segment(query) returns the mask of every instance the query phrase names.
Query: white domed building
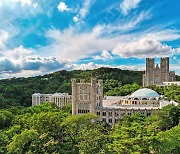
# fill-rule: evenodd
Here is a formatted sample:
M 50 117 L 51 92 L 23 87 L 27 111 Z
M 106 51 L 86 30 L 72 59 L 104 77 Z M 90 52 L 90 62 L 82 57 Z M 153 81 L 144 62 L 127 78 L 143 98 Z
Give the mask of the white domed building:
M 159 110 L 164 106 L 171 104 L 173 104 L 168 101 L 164 100 L 164 98 L 156 92 L 153 90 L 147 88 L 143 88 L 136 91 L 129 96 L 105 96 L 103 99 L 103 84 L 102 80 L 98 80 L 98 83 L 96 79 L 91 79 L 91 83 L 87 83 L 83 80 L 80 81 L 80 83 L 76 83 L 76 79 L 72 79 L 72 114 L 74 115 L 85 114 L 89 112 L 95 113 L 99 116 L 99 120 L 102 121 L 106 122 L 111 125 L 116 123 L 120 120 L 121 120 L 124 115 L 131 115 L 135 113 L 139 113 L 145 115 L 145 116 L 149 116 L 153 114 Z
M 162 98 L 158 93 L 153 90 L 145 88 L 141 88 L 143 89 L 140 89 L 136 91 L 129 96 L 124 97 L 114 104 L 118 105 L 129 106 L 143 107 L 147 106 L 145 107 L 159 107 L 160 103 L 160 101 Z

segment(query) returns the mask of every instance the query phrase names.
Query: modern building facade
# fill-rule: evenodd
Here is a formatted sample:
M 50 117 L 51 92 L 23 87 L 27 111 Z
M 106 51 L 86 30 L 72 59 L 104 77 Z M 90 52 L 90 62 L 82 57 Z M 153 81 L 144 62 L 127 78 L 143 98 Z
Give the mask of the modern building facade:
M 68 104 L 71 103 L 72 99 L 72 96 L 67 93 L 62 93 L 48 94 L 44 94 L 36 93 L 32 95 L 32 106 L 40 105 L 41 104 L 45 102 L 50 102 L 54 103 L 58 106 L 63 106 Z
M 172 72 L 174 71 L 169 72 L 169 57 L 164 57 L 166 58 L 161 58 L 160 61 L 160 66 L 157 64 L 155 67 L 155 59 L 153 58 L 146 58 L 146 70 L 144 75 L 143 76 L 143 86 L 156 85 L 162 85 L 164 81 L 165 82 L 171 82 L 176 80 L 175 72 Z
M 110 124 L 114 124 L 118 122 L 125 114 L 131 115 L 138 112 L 139 113 L 146 115 L 144 116 L 149 116 L 153 114 L 155 112 L 161 109 L 164 105 L 168 105 L 170 103 L 167 101 L 163 100 L 162 96 L 161 96 L 153 90 L 145 88 L 135 91 L 132 95 L 128 96 L 121 96 L 123 97 L 117 96 L 107 96 L 103 98 L 103 84 L 102 80 L 91 79 L 91 83 L 86 83 L 85 80 L 80 80 L 80 84 L 76 82 L 76 79 L 72 79 L 72 114 L 75 115 L 84 114 L 89 112 L 94 113 L 96 113 L 99 117 L 99 121 L 104 121 Z

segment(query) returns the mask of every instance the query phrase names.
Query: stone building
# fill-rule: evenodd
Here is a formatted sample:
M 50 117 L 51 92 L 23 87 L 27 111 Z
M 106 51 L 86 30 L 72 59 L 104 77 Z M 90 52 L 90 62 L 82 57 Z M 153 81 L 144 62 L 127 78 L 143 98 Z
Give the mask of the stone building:
M 168 82 L 175 81 L 176 77 L 174 72 L 173 71 L 169 72 L 169 57 L 164 57 L 166 58 L 161 58 L 160 61 L 160 66 L 157 64 L 155 67 L 155 62 L 154 58 L 146 58 L 146 70 L 144 75 L 143 76 L 143 86 L 154 85 L 162 85 L 164 81 L 165 82 Z
M 107 96 L 103 98 L 103 84 L 102 80 L 91 79 L 91 83 L 86 83 L 85 80 L 80 80 L 80 84 L 76 82 L 76 79 L 72 79 L 72 114 L 74 115 L 85 114 L 89 112 L 96 113 L 99 117 L 99 121 L 104 121 L 110 124 L 114 124 L 118 122 L 125 114 L 131 115 L 138 112 L 139 113 L 146 115 L 144 116 L 149 116 L 153 114 L 155 112 L 159 110 L 164 106 L 169 104 L 169 102 L 162 99 L 164 98 L 154 91 L 150 89 L 145 88 L 135 91 L 132 95 L 128 96 Z
M 92 78 L 91 81 L 91 83 L 86 83 L 85 80 L 81 79 L 79 84 L 76 81 L 76 79 L 72 79 L 72 114 L 74 115 L 78 114 L 91 112 L 95 113 L 96 106 L 97 107 L 102 106 L 103 92 L 103 84 L 102 80 L 98 80 L 98 84 L 97 81 L 97 80 Z
M 163 82 L 163 85 L 161 86 L 169 86 L 173 85 L 180 86 L 180 81 L 176 81 L 172 82 Z
M 50 102 L 54 103 L 58 106 L 63 106 L 68 104 L 71 103 L 72 99 L 71 100 L 71 95 L 69 95 L 66 93 L 62 93 L 48 94 L 44 94 L 36 93 L 32 95 L 32 106 L 40 105 L 41 104 L 45 102 Z

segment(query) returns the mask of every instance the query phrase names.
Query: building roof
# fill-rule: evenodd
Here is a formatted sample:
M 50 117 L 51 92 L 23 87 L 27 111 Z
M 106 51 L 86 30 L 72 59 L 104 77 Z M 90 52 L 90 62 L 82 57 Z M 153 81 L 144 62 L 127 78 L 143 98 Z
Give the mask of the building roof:
M 143 88 L 141 89 L 140 89 L 136 91 L 132 94 L 131 95 L 130 97 L 160 97 L 160 95 L 158 93 L 153 90 L 147 88 Z

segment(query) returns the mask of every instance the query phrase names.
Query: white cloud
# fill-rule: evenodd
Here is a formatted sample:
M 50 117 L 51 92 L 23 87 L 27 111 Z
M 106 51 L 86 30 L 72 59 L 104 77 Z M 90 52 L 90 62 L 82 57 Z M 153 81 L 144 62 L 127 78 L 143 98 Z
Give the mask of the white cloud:
M 79 15 L 77 15 L 73 17 L 73 21 L 76 22 L 80 21 L 79 20 Z
M 71 70 L 91 70 L 103 67 L 112 68 L 118 68 L 124 70 L 129 70 L 140 71 L 144 71 L 145 69 L 145 64 L 139 64 L 135 65 L 137 64 L 131 65 L 112 65 L 100 64 L 96 64 L 92 62 L 90 62 L 86 64 L 69 64 L 68 67 L 65 68 L 69 68 Z M 180 74 L 180 65 L 178 64 L 171 64 L 170 66 L 170 70 L 173 71 L 177 72 L 176 73 L 176 74 Z
M 57 7 L 60 12 L 68 11 L 72 10 L 65 4 L 67 3 L 61 2 L 60 2 L 58 6 L 59 7 Z
M 178 48 L 176 48 L 176 53 L 179 54 L 180 52 L 180 47 Z
M 123 1 L 120 5 L 120 7 L 122 11 L 123 14 L 126 15 L 127 15 L 130 10 L 137 8 L 139 4 L 141 1 L 142 0 L 123 0 Z
M 93 5 L 94 1 L 95 0 L 85 0 L 82 6 L 76 16 L 73 17 L 73 21 L 78 23 L 82 23 L 83 19 L 88 15 L 90 7 Z
M 32 55 L 34 51 L 32 50 L 34 49 L 28 49 L 24 48 L 22 45 L 18 47 L 11 50 L 7 50 L 2 53 L 5 57 L 16 59 L 18 59 L 20 57 L 29 56 L 27 55 Z
M 96 64 L 92 62 L 90 62 L 86 64 L 69 64 L 68 68 L 71 70 L 91 70 L 103 67 L 112 68 L 118 68 L 124 70 L 131 70 L 140 71 L 145 70 L 145 63 L 143 66 L 142 64 L 138 65 L 112 65 L 100 64 Z
M 83 6 L 80 10 L 79 14 L 81 18 L 83 18 L 88 14 L 89 10 L 90 7 L 92 3 L 91 4 L 91 0 L 85 0 L 83 4 Z
M 152 57 L 169 56 L 175 53 L 175 51 L 172 47 L 161 43 L 155 40 L 151 40 L 147 38 L 143 38 L 141 39 L 136 41 L 120 43 L 113 49 L 112 53 L 115 54 L 119 55 L 121 57 L 126 57 L 124 58 L 133 57 L 139 58 Z
M 101 56 L 97 56 L 99 55 L 92 57 L 96 60 L 105 60 L 112 59 L 112 57 L 110 53 L 108 52 L 110 51 L 104 50 L 103 50 L 101 54 Z
M 64 59 L 77 60 L 83 58 L 85 58 L 90 55 L 97 52 L 97 51 L 101 51 L 105 49 L 108 50 L 112 49 L 117 42 L 118 44 L 118 40 L 114 40 L 114 38 L 111 38 L 101 37 L 101 27 L 97 27 L 92 30 L 93 31 L 88 32 L 80 33 L 76 31 L 72 28 L 68 29 L 64 31 L 60 31 L 55 29 L 48 31 L 47 36 L 48 37 L 50 38 L 52 42 L 51 46 L 50 46 L 42 50 L 51 50 L 54 55 L 55 53 L 55 57 L 63 58 Z
M 146 20 L 148 20 L 152 17 L 151 16 L 149 9 L 148 11 L 143 11 L 141 12 L 137 15 L 135 15 L 125 19 L 122 19 L 118 20 L 118 22 L 111 24 L 101 26 L 103 27 L 102 32 L 103 33 L 106 35 L 108 34 L 109 35 L 124 35 L 121 33 L 125 32 L 138 28 L 138 25 L 142 24 L 140 23 Z M 132 33 L 131 36 L 133 35 Z M 126 35 L 128 35 L 127 33 Z
M 40 74 L 43 74 L 55 71 L 62 69 L 64 69 L 69 62 L 65 60 L 57 60 L 56 58 L 52 57 L 45 57 L 31 56 L 28 56 L 24 57 L 20 57 L 16 59 L 10 58 L 4 58 L 6 57 L 0 58 L 0 76 L 1 78 L 3 74 L 4 76 L 4 77 L 9 75 L 9 77 L 20 76 L 20 75 L 26 77 L 24 76 L 29 76 L 29 73 L 32 72 Z
M 37 8 L 38 5 L 36 1 L 35 3 L 33 0 L 8 0 L 8 2 L 10 2 L 12 6 L 13 5 L 17 3 L 20 3 L 22 7 L 23 6 L 30 6 L 34 8 Z M 2 5 L 6 3 L 7 1 L 7 0 L 1 0 L 0 6 L 1 5 Z
M 58 29 L 53 29 L 47 32 L 47 37 L 52 41 L 50 46 L 42 49 L 44 51 L 52 51 L 53 55 L 56 57 L 73 60 L 78 60 L 84 58 L 86 58 L 91 55 L 104 50 L 113 51 L 113 54 L 119 55 L 121 57 L 135 57 L 140 58 L 156 56 L 166 56 L 171 55 L 177 52 L 177 49 L 174 49 L 170 46 L 163 44 L 158 40 L 162 40 L 164 35 L 164 38 L 169 40 L 178 38 L 180 35 L 176 32 L 172 30 L 159 31 L 156 35 L 156 31 L 152 32 L 140 32 L 139 34 L 135 33 L 125 33 L 129 30 L 122 32 L 116 25 L 97 25 L 93 30 L 89 31 L 80 32 L 73 28 L 72 27 L 63 31 L 57 30 Z M 102 59 L 106 59 L 102 55 L 98 56 L 92 57 L 97 60 Z M 134 29 L 132 25 L 131 30 Z M 122 33 L 118 33 L 119 30 Z
M 150 31 L 151 29 L 150 33 L 148 29 L 148 32 L 144 32 L 144 35 L 141 37 L 146 37 L 150 39 L 156 39 L 158 41 L 172 41 L 180 38 L 180 31 L 178 30 L 169 29 L 161 30 L 157 30 L 153 31 L 151 28 Z
M 103 57 L 107 59 L 111 59 L 112 57 L 110 53 L 106 50 L 103 50 L 102 53 L 102 57 Z
M 8 32 L 1 30 L 0 31 L 0 49 L 5 48 L 5 43 L 9 38 L 9 36 Z
M 176 74 L 180 75 L 180 63 L 178 64 L 172 64 L 170 65 L 170 69 L 171 71 L 175 71 Z

